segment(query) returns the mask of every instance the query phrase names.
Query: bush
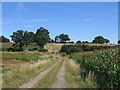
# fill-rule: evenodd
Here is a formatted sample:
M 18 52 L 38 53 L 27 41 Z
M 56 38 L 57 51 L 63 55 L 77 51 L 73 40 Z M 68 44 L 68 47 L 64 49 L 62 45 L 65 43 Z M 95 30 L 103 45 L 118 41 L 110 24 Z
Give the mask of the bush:
M 112 47 L 113 48 L 116 46 L 94 46 L 86 45 L 82 45 L 78 44 L 80 45 L 64 45 L 62 46 L 60 51 L 63 52 L 67 52 L 65 53 L 70 54 L 76 52 L 87 51 L 91 51 L 103 49 L 107 49 Z
M 65 53 L 69 54 L 76 52 L 80 52 L 83 51 L 82 48 L 78 47 L 75 46 L 77 45 L 63 45 L 61 49 L 61 52 L 67 52 Z
M 7 50 L 12 52 L 16 52 L 14 51 L 18 52 L 23 51 L 23 48 L 8 48 Z
M 47 52 L 48 50 L 41 47 L 40 47 L 38 51 L 41 52 Z
M 31 48 L 27 50 L 31 51 L 35 51 L 39 49 L 37 48 Z
M 0 51 L 7 51 L 7 48 L 0 48 Z
M 74 59 L 75 60 L 79 63 L 82 70 L 81 75 L 81 76 L 85 78 L 88 74 L 90 72 L 94 72 L 94 74 L 96 78 L 95 78 L 99 88 L 113 88 L 113 89 L 115 88 L 117 90 L 117 88 L 120 88 L 120 78 L 119 80 L 120 76 L 120 60 L 117 58 L 115 58 L 119 56 L 118 53 L 119 53 L 118 49 L 112 49 L 111 51 L 103 52 L 105 51 L 99 52 L 89 53 L 81 55 L 79 53 L 75 53 L 70 56 L 70 58 Z

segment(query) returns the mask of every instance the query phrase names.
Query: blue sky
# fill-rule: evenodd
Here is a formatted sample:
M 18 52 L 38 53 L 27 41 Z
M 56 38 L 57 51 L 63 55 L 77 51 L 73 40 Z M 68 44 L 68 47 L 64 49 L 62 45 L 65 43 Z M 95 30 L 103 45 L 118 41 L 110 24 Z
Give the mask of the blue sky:
M 116 43 L 116 42 L 118 39 L 118 3 L 116 2 L 73 2 L 35 2 L 3 2 L 2 7 L 2 24 L 3 22 L 2 29 L 2 34 L 8 38 L 10 38 L 10 34 L 11 36 L 14 31 L 20 30 L 22 29 L 23 30 L 35 32 L 39 27 L 43 27 L 49 30 L 50 34 L 50 37 L 53 38 L 57 35 L 61 34 L 62 33 L 68 34 L 70 36 L 71 40 L 75 41 L 79 40 L 84 41 L 92 41 L 94 38 L 95 37 L 99 35 L 103 36 L 111 41 L 111 43 Z

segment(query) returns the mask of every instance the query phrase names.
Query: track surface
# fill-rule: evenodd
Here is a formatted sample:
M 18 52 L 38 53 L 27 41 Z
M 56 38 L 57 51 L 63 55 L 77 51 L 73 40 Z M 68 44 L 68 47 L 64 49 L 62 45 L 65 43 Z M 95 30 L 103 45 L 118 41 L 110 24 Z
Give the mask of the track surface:
M 65 79 L 65 64 L 66 60 L 64 60 L 63 64 L 60 69 L 57 75 L 56 76 L 57 80 L 55 82 L 51 87 L 52 88 L 65 88 L 67 85 L 67 83 Z

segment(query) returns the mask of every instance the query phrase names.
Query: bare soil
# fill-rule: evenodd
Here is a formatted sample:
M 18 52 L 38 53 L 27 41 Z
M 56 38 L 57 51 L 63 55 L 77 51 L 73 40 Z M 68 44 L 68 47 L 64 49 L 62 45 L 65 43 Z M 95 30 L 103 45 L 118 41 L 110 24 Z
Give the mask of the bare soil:
M 36 83 L 48 74 L 58 63 L 59 65 L 60 60 L 57 61 L 57 62 L 48 68 L 44 71 L 39 74 L 39 75 L 32 79 L 28 82 L 19 87 L 20 88 L 32 88 L 35 83 Z
M 65 79 L 65 64 L 66 60 L 64 60 L 63 64 L 60 69 L 57 75 L 56 76 L 57 80 L 56 80 L 54 84 L 53 82 L 53 86 L 52 84 L 51 88 L 66 88 L 67 84 L 66 80 Z

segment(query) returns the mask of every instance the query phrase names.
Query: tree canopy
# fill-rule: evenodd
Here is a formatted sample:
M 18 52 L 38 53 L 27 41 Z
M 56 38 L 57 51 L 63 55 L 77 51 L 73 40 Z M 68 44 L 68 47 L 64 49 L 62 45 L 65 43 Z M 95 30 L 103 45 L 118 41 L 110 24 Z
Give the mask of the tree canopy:
M 75 43 L 81 43 L 81 41 L 79 40 Z
M 13 39 L 11 40 L 15 42 L 14 46 L 16 47 L 19 46 L 21 48 L 23 48 L 24 44 L 24 31 L 23 30 L 19 30 L 15 32 L 13 32 L 13 35 L 9 36 Z
M 70 40 L 69 35 L 63 33 L 61 34 L 60 35 L 55 37 L 55 42 L 65 43 L 67 43 L 65 42 Z
M 110 41 L 102 36 L 97 36 L 97 38 L 96 36 L 92 42 L 93 43 L 103 44 L 106 43 L 106 44 L 110 42 Z
M 118 40 L 118 44 L 120 44 L 120 40 Z
M 0 42 L 10 42 L 10 40 L 3 36 L 0 36 Z
M 26 46 L 30 43 L 34 43 L 35 42 L 34 39 L 35 34 L 33 32 L 29 32 L 25 31 L 24 34 L 24 38 L 23 36 L 24 43 Z
M 35 35 L 35 40 L 36 44 L 40 47 L 44 47 L 45 44 L 50 41 L 49 32 L 48 30 L 42 27 L 41 26 L 38 30 L 37 28 L 37 31 Z

